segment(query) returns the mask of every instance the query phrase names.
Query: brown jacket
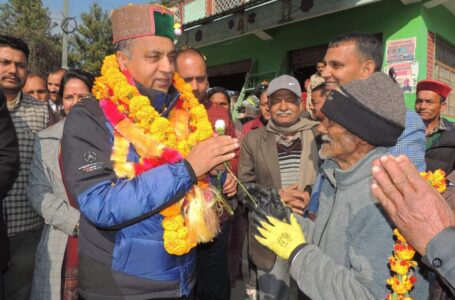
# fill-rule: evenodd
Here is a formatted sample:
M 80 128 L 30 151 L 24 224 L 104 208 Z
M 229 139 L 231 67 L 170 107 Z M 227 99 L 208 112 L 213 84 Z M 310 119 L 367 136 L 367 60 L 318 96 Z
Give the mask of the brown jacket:
M 254 182 L 269 187 L 273 187 L 277 189 L 281 189 L 281 178 L 278 157 L 277 147 L 274 133 L 267 131 L 267 127 L 263 127 L 251 131 L 245 138 L 242 144 L 240 158 L 238 175 L 240 181 L 245 183 Z M 308 128 L 305 132 L 304 139 L 302 142 L 302 150 L 307 161 L 304 165 L 307 167 L 299 171 L 304 172 L 304 181 L 297 184 L 302 187 L 313 184 L 317 173 L 319 157 L 318 150 L 312 129 L 317 123 L 309 120 L 305 120 L 308 124 Z

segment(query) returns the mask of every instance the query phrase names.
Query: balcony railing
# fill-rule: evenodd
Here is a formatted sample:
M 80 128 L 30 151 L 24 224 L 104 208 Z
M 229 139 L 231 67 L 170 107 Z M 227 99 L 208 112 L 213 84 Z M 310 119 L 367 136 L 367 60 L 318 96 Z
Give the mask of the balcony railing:
M 182 0 L 178 1 L 171 1 L 166 6 L 172 6 L 176 13 L 180 18 L 182 24 L 186 25 L 208 18 L 213 17 L 227 13 L 243 6 L 250 4 L 254 4 L 267 1 L 261 0 Z

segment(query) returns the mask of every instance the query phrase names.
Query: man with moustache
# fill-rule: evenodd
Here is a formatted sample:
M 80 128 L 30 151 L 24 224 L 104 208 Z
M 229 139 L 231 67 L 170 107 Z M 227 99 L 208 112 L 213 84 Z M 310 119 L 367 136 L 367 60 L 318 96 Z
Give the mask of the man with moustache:
M 387 262 L 394 248 L 393 227 L 369 190 L 372 183 L 371 166 L 374 160 L 387 153 L 387 147 L 394 145 L 404 129 L 406 111 L 403 96 L 400 87 L 385 74 L 378 72 L 363 80 L 356 80 L 338 87 L 327 100 L 322 108 L 322 112 L 326 117 L 317 129 L 323 136 L 323 143 L 319 154 L 326 159 L 321 168 L 324 178 L 321 189 L 319 213 L 315 222 L 305 218 L 299 223 L 293 214 L 289 223 L 270 216 L 263 218 L 258 227 L 259 234 L 255 238 L 285 260 L 289 261 L 291 274 L 298 284 L 300 289 L 311 299 L 382 299 L 390 292 L 385 281 L 391 276 Z M 415 267 L 417 282 L 409 295 L 416 299 L 426 299 L 428 295 L 428 281 L 421 276 L 420 267 Z M 377 134 L 376 128 L 381 128 L 381 134 Z
M 274 188 L 278 190 L 282 201 L 296 213 L 301 214 L 308 203 L 309 197 L 309 187 L 314 183 L 319 161 L 317 148 L 312 128 L 318 123 L 300 117 L 301 111 L 300 99 L 301 93 L 301 88 L 297 79 L 288 75 L 283 75 L 271 80 L 267 90 L 268 102 L 271 118 L 267 126 L 251 131 L 245 138 L 242 143 L 239 168 L 239 180 L 244 183 L 256 183 L 269 188 Z M 257 266 L 259 299 L 289 299 L 290 276 L 287 262 L 276 256 L 268 250 L 257 244 L 253 237 L 249 237 L 249 255 L 253 262 Z M 252 221 L 250 217 L 250 235 L 251 233 Z
M 329 43 L 327 51 L 324 59 L 326 65 L 321 74 L 325 81 L 327 89 L 334 89 L 341 85 L 349 82 L 353 80 L 366 79 L 374 73 L 380 71 L 383 61 L 383 51 L 381 42 L 375 37 L 370 34 L 359 32 L 351 32 L 335 36 Z M 398 139 L 396 144 L 389 148 L 391 154 L 395 155 L 406 154 L 420 171 L 425 171 L 425 126 L 415 111 L 407 109 L 405 129 L 401 136 Z
M 201 177 L 218 165 L 233 158 L 239 142 L 228 136 L 213 137 L 195 144 L 184 159 L 160 156 L 156 159 L 165 161 L 156 165 L 154 153 L 163 146 L 162 142 L 147 145 L 151 134 L 138 128 L 137 120 L 113 104 L 114 99 L 99 95 L 100 103 L 91 97 L 75 105 L 66 119 L 61 149 L 64 179 L 71 196 L 76 199 L 81 211 L 79 239 L 79 291 L 84 299 L 189 299 L 195 282 L 196 258 L 194 248 L 182 253 L 172 254 L 166 245 L 175 241 L 165 237 L 164 226 L 175 224 L 163 222 L 164 209 L 184 198 Z M 111 18 L 115 55 L 106 59 L 105 64 L 110 61 L 110 70 L 137 90 L 143 97 L 137 96 L 133 103 L 144 105 L 149 111 L 153 111 L 149 105 L 161 116 L 172 121 L 168 125 L 177 136 L 177 130 L 188 126 L 188 116 L 179 99 L 179 93 L 172 83 L 175 66 L 174 31 L 174 20 L 172 12 L 162 6 L 150 4 L 132 4 L 114 10 Z M 99 77 L 95 85 L 101 94 L 107 92 Z M 202 116 L 206 115 L 201 105 L 191 104 Z M 126 146 L 126 153 L 118 154 L 119 142 Z M 111 87 L 113 93 L 124 91 L 115 85 Z M 170 151 L 182 151 L 166 145 Z M 176 223 L 182 214 L 176 214 Z M 172 120 L 177 115 L 185 117 Z M 133 173 L 128 177 L 124 171 Z M 107 73 L 102 78 L 109 78 Z M 143 134 L 148 138 L 142 140 Z M 130 164 L 135 166 L 128 170 Z
M 48 121 L 48 111 L 44 104 L 21 92 L 27 78 L 29 49 L 27 45 L 20 39 L 10 36 L 0 35 L 0 87 L 2 88 L 7 101 L 7 105 L 16 131 L 19 144 L 20 166 L 19 174 L 13 186 L 3 201 L 3 212 L 6 222 L 10 247 L 10 261 L 8 269 L 5 274 L 5 299 L 29 299 L 34 266 L 36 248 L 40 238 L 43 221 L 28 202 L 25 190 L 28 179 L 36 133 L 46 128 Z
M 42 102 L 47 103 L 50 97 L 49 93 L 47 89 L 45 80 L 40 75 L 32 73 L 31 73 L 29 74 L 28 74 L 26 82 L 22 90 L 25 94 L 29 95 L 38 100 Z
M 43 77 L 37 74 L 30 73 L 27 78 L 26 82 L 22 90 L 23 94 L 29 95 L 38 100 L 46 104 L 48 109 L 49 117 L 48 126 L 52 125 L 63 119 L 63 115 L 59 111 L 55 111 L 52 109 L 51 102 L 54 104 L 50 99 L 50 94 L 46 87 L 46 82 Z
M 426 128 L 426 149 L 425 158 L 428 171 L 434 171 L 438 169 L 444 170 L 448 175 L 455 169 L 455 124 L 442 117 L 441 114 L 447 107 L 446 99 L 451 91 L 451 87 L 445 83 L 435 80 L 422 80 L 417 85 L 417 96 L 415 104 L 415 109 L 425 124 Z

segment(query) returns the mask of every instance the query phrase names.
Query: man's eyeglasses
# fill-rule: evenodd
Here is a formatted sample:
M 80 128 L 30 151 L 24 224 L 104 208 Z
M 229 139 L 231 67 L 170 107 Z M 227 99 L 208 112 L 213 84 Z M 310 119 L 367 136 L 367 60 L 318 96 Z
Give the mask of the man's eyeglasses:
M 28 63 L 26 62 L 20 62 L 4 59 L 0 59 L 0 66 L 4 67 L 8 67 L 9 65 L 14 64 L 16 68 L 25 70 L 26 69 L 28 68 Z

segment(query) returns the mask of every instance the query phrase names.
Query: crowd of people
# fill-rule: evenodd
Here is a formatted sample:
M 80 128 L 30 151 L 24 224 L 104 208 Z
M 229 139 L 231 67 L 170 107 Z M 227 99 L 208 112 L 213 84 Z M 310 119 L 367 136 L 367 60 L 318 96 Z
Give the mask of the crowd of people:
M 406 108 L 402 90 L 394 79 L 379 70 L 383 63 L 383 46 L 372 34 L 357 32 L 344 33 L 332 38 L 314 74 L 304 82 L 304 91 L 296 77 L 285 74 L 260 83 L 249 98 L 236 100 L 244 102 L 243 120 L 233 119 L 234 100 L 225 87 L 210 87 L 205 54 L 194 48 L 175 48 L 174 13 L 156 4 L 134 4 L 114 9 L 111 18 L 115 52 L 105 58 L 98 78 L 82 70 L 55 69 L 45 76 L 28 72 L 29 49 L 26 42 L 16 37 L 0 35 L 0 209 L 0 299 L 162 299 L 231 300 L 231 290 L 242 273 L 242 258 L 245 241 L 248 261 L 245 296 L 251 299 L 396 299 L 389 295 L 397 292 L 404 299 L 452 299 L 455 295 L 455 125 L 442 116 L 452 87 L 440 81 L 429 79 L 417 83 L 415 109 Z M 419 253 L 400 279 L 405 281 L 410 267 L 412 280 L 398 292 L 397 284 L 389 282 L 393 270 L 390 256 L 396 247 L 394 233 Z M 419 172 L 444 170 L 446 189 L 443 194 L 432 188 Z

